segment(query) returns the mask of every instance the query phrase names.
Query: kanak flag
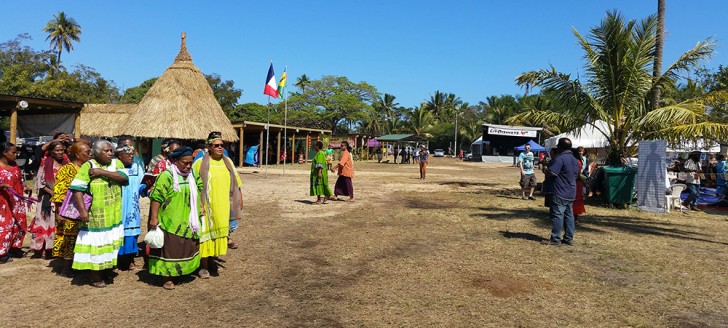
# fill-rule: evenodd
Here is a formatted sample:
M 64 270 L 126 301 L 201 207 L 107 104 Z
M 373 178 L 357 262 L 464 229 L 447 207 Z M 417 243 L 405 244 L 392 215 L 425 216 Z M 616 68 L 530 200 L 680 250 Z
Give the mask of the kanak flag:
M 264 94 L 268 95 L 272 97 L 277 98 L 279 94 L 277 89 L 277 85 L 274 73 L 274 70 L 271 62 L 268 73 L 264 90 Z

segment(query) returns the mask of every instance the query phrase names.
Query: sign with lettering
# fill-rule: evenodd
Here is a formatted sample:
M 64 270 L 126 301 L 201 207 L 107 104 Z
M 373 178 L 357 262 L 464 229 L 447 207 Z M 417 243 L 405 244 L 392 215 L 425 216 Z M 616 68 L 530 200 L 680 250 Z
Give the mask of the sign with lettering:
M 527 130 L 515 129 L 495 127 L 488 127 L 488 135 L 500 135 L 509 136 L 520 137 L 537 138 L 537 131 L 533 130 Z

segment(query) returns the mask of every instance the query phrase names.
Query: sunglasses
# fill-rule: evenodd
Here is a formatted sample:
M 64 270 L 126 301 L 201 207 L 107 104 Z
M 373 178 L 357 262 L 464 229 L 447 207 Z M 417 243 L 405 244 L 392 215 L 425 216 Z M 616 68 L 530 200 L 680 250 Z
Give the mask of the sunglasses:
M 212 144 L 211 146 L 214 148 L 224 148 L 224 144 L 220 143 L 218 144 Z

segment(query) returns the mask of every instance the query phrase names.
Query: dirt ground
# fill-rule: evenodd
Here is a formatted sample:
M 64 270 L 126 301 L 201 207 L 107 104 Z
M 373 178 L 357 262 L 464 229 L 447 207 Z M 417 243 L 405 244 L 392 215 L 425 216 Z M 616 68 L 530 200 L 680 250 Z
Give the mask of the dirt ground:
M 285 177 L 280 168 L 264 169 L 242 168 L 246 216 L 233 236 L 241 248 L 228 251 L 220 276 L 204 280 L 191 278 L 173 291 L 165 291 L 145 272 L 118 271 L 113 284 L 103 289 L 91 288 L 80 278 L 72 281 L 54 274 L 46 260 L 24 258 L 0 266 L 0 326 L 5 327 L 183 327 L 210 326 L 283 327 L 379 327 L 383 326 L 488 327 L 728 327 L 728 212 L 654 214 L 587 205 L 587 214 L 577 227 L 574 247 L 554 247 L 540 244 L 549 236 L 550 222 L 541 197 L 534 201 L 521 200 L 517 185 L 518 171 L 504 164 L 468 163 L 449 158 L 432 158 L 427 180 L 419 180 L 416 166 L 356 161 L 355 201 L 313 205 L 308 194 L 308 165 L 287 166 Z M 329 177 L 332 188 L 336 177 Z

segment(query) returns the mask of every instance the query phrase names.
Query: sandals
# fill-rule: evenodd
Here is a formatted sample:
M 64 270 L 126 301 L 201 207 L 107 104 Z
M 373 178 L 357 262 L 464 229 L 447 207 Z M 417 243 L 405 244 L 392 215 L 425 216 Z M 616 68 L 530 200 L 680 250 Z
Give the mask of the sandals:
M 91 282 L 90 286 L 97 288 L 102 288 L 106 287 L 106 283 L 102 280 L 99 281 Z
M 231 249 L 237 249 L 238 247 L 238 245 L 234 242 L 232 242 L 228 244 L 228 248 Z
M 166 290 L 174 290 L 175 288 L 175 286 L 173 282 L 172 281 L 168 281 L 164 283 L 162 287 Z
M 210 274 L 208 270 L 206 269 L 200 269 L 198 273 L 198 277 L 201 279 L 206 279 L 210 278 Z

